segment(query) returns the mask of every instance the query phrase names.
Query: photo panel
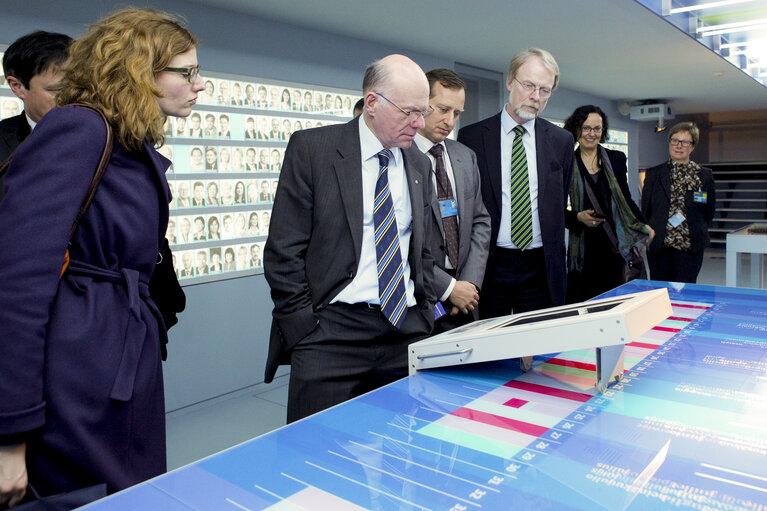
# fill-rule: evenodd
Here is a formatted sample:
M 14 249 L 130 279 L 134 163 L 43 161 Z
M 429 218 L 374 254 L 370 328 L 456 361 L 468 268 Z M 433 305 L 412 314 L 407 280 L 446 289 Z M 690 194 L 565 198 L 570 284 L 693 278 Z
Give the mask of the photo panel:
M 313 103 L 313 92 L 310 90 L 304 90 L 303 95 L 301 109 L 302 112 L 314 112 Z
M 191 188 L 192 192 L 191 203 L 191 207 L 202 207 L 206 205 L 205 196 L 205 182 L 201 179 L 196 179 L 191 182 Z
M 246 187 L 244 179 L 236 179 L 234 186 L 234 204 L 237 205 L 246 204 Z
M 193 242 L 203 241 L 207 240 L 207 220 L 205 215 L 198 215 L 192 215 L 192 238 Z
M 166 233 L 165 237 L 170 245 L 177 245 L 177 218 L 171 215 L 168 220 L 168 224 L 166 229 Z
M 188 137 L 189 129 L 191 124 L 189 115 L 188 117 L 174 117 L 173 120 L 174 127 L 173 128 L 173 136 L 179 138 L 183 138 Z
M 218 168 L 219 172 L 232 172 L 232 148 L 227 146 L 219 146 L 218 164 Z
M 265 109 L 269 109 L 269 92 L 267 86 L 264 84 L 256 84 L 256 108 Z
M 271 216 L 271 209 L 267 210 L 261 210 L 260 213 L 261 218 L 260 219 L 260 231 L 262 236 L 268 235 L 269 228 Z
M 250 259 L 249 254 L 248 245 L 244 244 L 240 244 L 236 246 L 236 251 L 235 266 L 236 270 L 244 270 L 250 268 Z
M 258 204 L 258 180 L 254 179 L 247 179 L 246 182 L 246 204 Z
M 281 171 L 282 165 L 282 161 L 284 154 L 284 149 L 278 148 L 270 148 L 270 171 L 275 172 Z
M 267 116 L 260 115 L 256 117 L 256 139 L 260 141 L 266 141 L 270 140 L 270 118 L 271 117 Z
M 234 147 L 232 150 L 232 165 L 231 172 L 245 172 L 245 149 L 240 147 Z
M 198 249 L 194 251 L 195 257 L 195 275 L 198 276 L 207 275 L 209 272 L 208 261 L 209 263 L 209 257 L 208 248 Z
M 220 273 L 223 271 L 223 262 L 222 247 L 214 247 L 209 249 L 209 271 L 211 274 Z
M 216 82 L 217 99 L 216 103 L 219 105 L 230 105 L 230 81 L 227 79 L 217 79 Z
M 227 113 L 222 113 L 218 115 L 218 137 L 222 139 L 231 139 L 231 130 L 232 116 Z
M 204 168 L 206 172 L 218 172 L 218 146 L 205 146 L 205 163 Z
M 268 108 L 271 110 L 281 110 L 281 98 L 280 96 L 282 88 L 278 86 L 274 85 L 269 85 L 268 88 Z
M 221 240 L 221 222 L 219 214 L 212 214 L 207 217 L 207 232 L 206 232 L 208 240 Z
M 258 149 L 258 153 L 257 170 L 260 171 L 267 171 L 271 170 L 269 148 L 262 147 Z
M 206 207 L 216 207 L 220 206 L 220 186 L 218 180 L 210 180 L 206 182 Z
M 271 189 L 273 198 L 276 197 L 277 190 L 278 186 L 278 179 L 272 179 L 271 184 Z
M 246 212 L 242 211 L 233 213 L 234 221 L 234 237 L 238 238 L 247 237 L 247 223 Z
M 246 140 L 254 140 L 257 138 L 256 117 L 252 115 L 248 115 L 245 119 L 245 127 L 243 137 Z
M 191 207 L 192 203 L 191 198 L 191 185 L 190 181 L 186 180 L 175 180 L 176 195 L 174 200 L 176 208 L 187 208 Z
M 263 243 L 251 243 L 249 246 L 249 255 L 250 265 L 252 268 L 261 267 L 263 266 L 263 256 L 262 258 L 263 250 Z
M 243 102 L 244 102 L 244 106 L 253 108 L 257 106 L 256 91 L 256 84 L 249 82 L 243 82 L 244 93 L 245 95 Z
M 277 116 L 272 116 L 274 117 L 269 117 L 269 141 L 283 141 L 282 135 L 281 126 L 281 118 Z
M 6 119 L 20 115 L 23 109 L 23 105 L 21 101 L 17 98 L 13 97 L 5 97 L 0 99 L 0 120 Z
M 302 110 L 303 95 L 304 91 L 299 88 L 290 88 L 291 100 L 291 111 L 298 112 Z
M 205 172 L 205 151 L 203 146 L 195 146 L 197 145 L 189 147 L 189 166 L 188 168 L 189 172 Z
M 187 129 L 187 136 L 194 138 L 202 138 L 203 136 L 202 119 L 205 112 L 199 111 L 194 111 L 190 114 Z
M 244 100 L 245 96 L 243 83 L 238 81 L 231 81 L 231 92 L 230 105 L 235 106 L 244 106 Z
M 193 250 L 178 251 L 176 260 L 177 264 L 177 274 L 179 279 L 189 278 L 195 276 L 195 254 Z
M 221 247 L 221 261 L 224 272 L 230 271 L 234 271 L 235 267 L 234 259 L 235 257 L 234 250 L 234 246 L 230 245 L 225 245 Z
M 255 236 L 259 236 L 261 234 L 260 229 L 260 217 L 258 211 L 252 210 L 248 213 L 247 224 L 247 236 L 251 237 Z
M 217 104 L 216 79 L 212 78 L 203 78 L 204 86 L 204 90 L 198 97 L 198 102 L 202 104 L 206 104 L 213 105 Z
M 234 186 L 235 180 L 231 179 L 224 179 L 220 181 L 220 202 L 222 206 L 230 206 L 234 204 Z
M 293 122 L 293 133 L 298 132 L 296 131 L 300 131 L 305 128 L 304 127 L 305 120 L 301 119 L 294 119 Z
M 273 199 L 271 189 L 271 184 L 269 179 L 263 179 L 258 181 L 259 199 L 259 203 L 271 203 Z
M 257 155 L 257 151 L 255 147 L 249 147 L 245 149 L 245 172 L 252 172 L 258 170 L 257 159 L 256 161 Z
M 221 216 L 221 239 L 232 239 L 235 237 L 234 224 L 234 213 L 223 213 Z
M 171 163 L 167 170 L 168 171 L 174 171 L 173 159 L 174 160 L 173 152 L 173 148 L 167 144 L 163 145 L 156 150 L 163 156 L 168 159 Z
M 218 138 L 217 118 L 216 114 L 212 112 L 204 112 L 203 119 L 203 138 Z

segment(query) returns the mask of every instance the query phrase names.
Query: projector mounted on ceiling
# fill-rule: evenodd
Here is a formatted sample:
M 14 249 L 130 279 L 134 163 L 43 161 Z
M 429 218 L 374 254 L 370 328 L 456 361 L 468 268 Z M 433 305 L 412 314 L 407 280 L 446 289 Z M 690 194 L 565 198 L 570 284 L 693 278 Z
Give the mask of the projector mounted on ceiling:
M 647 103 L 630 107 L 630 111 L 629 113 L 630 119 L 640 121 L 653 121 L 657 122 L 656 131 L 663 131 L 665 128 L 665 121 L 674 118 L 673 108 L 669 105 L 665 103 Z

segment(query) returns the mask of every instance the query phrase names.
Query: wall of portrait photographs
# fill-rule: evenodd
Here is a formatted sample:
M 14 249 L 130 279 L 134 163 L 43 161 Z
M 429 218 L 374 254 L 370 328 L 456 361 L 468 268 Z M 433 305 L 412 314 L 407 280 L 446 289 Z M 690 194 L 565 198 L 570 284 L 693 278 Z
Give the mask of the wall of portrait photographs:
M 166 144 L 158 150 L 173 162 L 166 176 L 173 195 L 167 232 L 180 282 L 184 285 L 254 274 L 263 272 L 263 247 L 267 237 L 274 195 L 278 186 L 285 148 L 292 133 L 303 129 L 347 122 L 351 118 L 353 106 L 360 97 L 359 92 L 290 83 L 283 83 L 233 75 L 212 74 L 204 76 L 205 91 L 201 93 L 191 115 L 186 118 L 169 118 L 165 126 Z M 12 93 L 3 79 L 0 88 L 0 116 L 5 119 L 21 113 L 22 104 Z
M 278 187 L 284 152 L 291 134 L 303 129 L 347 122 L 352 117 L 352 108 L 360 96 L 356 91 L 323 88 L 293 83 L 280 83 L 239 76 L 218 74 L 204 76 L 205 91 L 201 93 L 191 115 L 186 118 L 169 118 L 166 127 L 166 144 L 159 150 L 174 163 L 167 175 L 174 198 L 170 205 L 170 217 L 167 234 L 174 256 L 174 264 L 182 284 L 196 283 L 263 272 L 263 247 L 267 237 L 274 195 Z

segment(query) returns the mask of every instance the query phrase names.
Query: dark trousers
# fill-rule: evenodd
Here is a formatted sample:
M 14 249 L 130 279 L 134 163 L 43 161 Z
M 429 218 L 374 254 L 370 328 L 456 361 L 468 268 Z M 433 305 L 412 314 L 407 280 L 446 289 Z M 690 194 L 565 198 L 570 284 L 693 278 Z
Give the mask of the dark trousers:
M 381 313 L 378 308 L 370 308 L 365 304 L 352 304 L 336 303 L 330 305 L 319 313 L 319 325 L 306 338 L 301 340 L 292 350 L 288 402 L 287 423 L 293 422 L 407 376 L 408 345 L 429 336 L 431 326 L 417 306 L 409 308 L 403 324 L 399 330 L 395 329 Z
M 689 283 L 695 283 L 700 270 L 702 266 L 704 251 L 683 251 L 667 247 L 663 247 L 661 251 L 648 251 L 648 262 L 650 269 L 650 276 L 653 280 Z
M 480 301 L 480 318 L 490 318 L 551 307 L 552 301 L 548 287 L 543 248 L 519 250 L 496 247 L 488 263 Z

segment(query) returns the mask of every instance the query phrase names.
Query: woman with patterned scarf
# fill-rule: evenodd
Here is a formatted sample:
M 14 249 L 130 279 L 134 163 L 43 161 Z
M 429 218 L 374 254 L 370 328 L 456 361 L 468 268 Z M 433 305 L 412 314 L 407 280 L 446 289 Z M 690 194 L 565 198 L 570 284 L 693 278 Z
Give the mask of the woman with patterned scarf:
M 566 225 L 569 231 L 568 244 L 568 302 L 573 303 L 589 299 L 624 283 L 624 270 L 630 260 L 633 247 L 644 249 L 644 245 L 654 234 L 637 206 L 633 201 L 628 187 L 626 157 L 622 152 L 606 149 L 600 143 L 608 139 L 608 118 L 598 106 L 587 105 L 577 108 L 565 123 L 565 129 L 571 132 L 578 143 L 575 153 L 573 178 L 570 193 L 570 210 L 566 212 Z
M 695 283 L 702 264 L 704 249 L 710 242 L 708 228 L 715 214 L 715 186 L 711 170 L 690 160 L 690 155 L 699 140 L 699 130 L 693 122 L 681 122 L 672 127 L 669 132 L 670 161 L 647 170 L 642 195 L 642 211 L 658 235 L 648 251 L 651 276 L 655 280 Z

